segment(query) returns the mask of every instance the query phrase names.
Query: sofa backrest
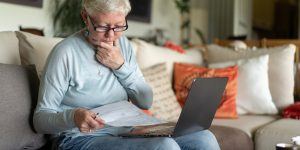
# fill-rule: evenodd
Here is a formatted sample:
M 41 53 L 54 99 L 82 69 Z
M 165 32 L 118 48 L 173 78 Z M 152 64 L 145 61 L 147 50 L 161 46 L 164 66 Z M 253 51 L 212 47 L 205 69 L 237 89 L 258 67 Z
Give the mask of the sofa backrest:
M 1 32 L 0 33 L 0 63 L 9 64 L 20 64 L 20 58 L 19 51 L 18 40 L 15 34 L 15 32 L 11 31 L 3 31 Z
M 216 44 L 222 46 L 228 47 L 232 46 L 233 42 L 239 41 L 244 43 L 249 47 L 266 48 L 278 46 L 290 44 L 294 44 L 296 46 L 295 61 L 297 63 L 299 62 L 299 58 L 300 56 L 299 52 L 300 44 L 300 40 L 296 39 L 269 39 L 265 38 L 261 40 L 242 40 L 244 41 L 236 40 L 230 40 L 216 39 L 214 40 L 214 44 Z

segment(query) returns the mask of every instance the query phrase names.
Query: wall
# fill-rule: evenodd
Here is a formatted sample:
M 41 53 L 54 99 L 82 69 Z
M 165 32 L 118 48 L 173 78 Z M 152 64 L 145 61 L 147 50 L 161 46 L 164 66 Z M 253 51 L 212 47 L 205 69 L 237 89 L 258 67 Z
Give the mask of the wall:
M 246 38 L 251 38 L 252 28 L 252 9 L 253 3 L 252 5 L 252 0 L 235 0 L 234 8 L 234 18 L 233 35 L 236 36 L 242 36 L 246 35 L 248 37 Z
M 50 0 L 44 0 L 43 8 L 38 8 L 1 2 L 0 3 L 0 31 L 14 30 L 19 30 L 19 26 L 26 27 L 31 27 L 40 29 L 44 29 L 45 35 L 48 36 L 52 36 L 53 34 L 50 7 Z M 165 32 L 167 37 L 174 41 L 178 43 L 179 41 L 179 30 L 180 26 L 179 13 L 177 9 L 173 0 L 152 0 L 152 14 L 151 23 L 144 23 L 133 21 L 129 21 L 129 29 L 124 34 L 130 36 L 143 37 L 148 36 L 157 28 L 163 29 Z M 206 4 L 208 0 L 197 0 L 192 9 L 192 26 L 201 29 L 207 37 L 207 9 Z M 200 43 L 198 38 L 193 32 L 192 39 L 195 43 Z
M 173 40 L 177 42 L 179 42 L 179 34 L 180 36 L 179 29 L 179 13 L 175 6 L 175 3 L 171 0 L 152 0 L 152 8 L 151 19 L 151 23 L 144 23 L 133 21 L 129 21 L 129 27 L 128 32 L 124 33 L 127 35 L 132 36 L 144 37 L 153 34 L 152 32 L 157 28 L 164 30 L 166 34 L 166 36 Z
M 30 6 L 12 4 L 8 3 L 0 2 L 0 21 L 1 19 L 0 27 L 0 31 L 4 31 L 11 30 L 16 31 L 14 30 L 19 30 L 19 26 L 26 27 L 32 27 L 42 29 L 44 29 L 46 35 L 51 35 L 52 33 L 51 24 L 50 20 L 50 16 L 47 10 L 49 8 L 49 4 L 48 6 L 50 0 L 44 0 L 43 8 L 29 7 Z
M 274 14 L 275 0 L 253 0 L 253 19 L 252 17 L 253 22 L 253 26 L 258 28 L 268 30 L 272 30 L 273 28 L 274 18 Z
M 207 42 L 208 38 L 208 15 L 209 0 L 194 0 L 193 2 L 192 0 L 191 16 L 191 20 L 192 20 L 191 24 L 192 28 L 192 37 L 191 42 L 194 43 L 201 43 L 201 42 L 200 38 L 196 35 L 195 28 L 197 28 L 201 30 Z

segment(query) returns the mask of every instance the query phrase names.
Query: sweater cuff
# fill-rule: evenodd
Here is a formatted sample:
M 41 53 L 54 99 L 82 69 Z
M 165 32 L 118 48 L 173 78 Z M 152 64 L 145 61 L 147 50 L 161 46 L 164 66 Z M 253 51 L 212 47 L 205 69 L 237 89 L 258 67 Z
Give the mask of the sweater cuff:
M 132 70 L 128 64 L 129 63 L 124 62 L 124 63 L 119 69 L 115 70 L 113 70 L 114 73 L 118 78 L 123 79 L 128 77 L 132 71 Z
M 74 119 L 75 110 L 77 109 L 68 109 L 70 110 L 66 110 L 64 114 L 64 120 L 65 120 L 67 125 L 70 127 L 76 127 Z

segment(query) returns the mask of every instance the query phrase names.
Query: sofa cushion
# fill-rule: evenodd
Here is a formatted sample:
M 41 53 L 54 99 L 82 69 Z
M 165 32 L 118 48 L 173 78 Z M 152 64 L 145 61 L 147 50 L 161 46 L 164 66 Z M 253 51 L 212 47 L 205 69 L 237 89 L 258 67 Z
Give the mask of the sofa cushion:
M 19 48 L 21 60 L 21 64 L 25 65 L 34 64 L 36 65 L 39 77 L 41 75 L 48 56 L 52 49 L 56 44 L 62 40 L 62 38 L 52 38 L 44 37 L 24 32 L 16 31 L 16 35 L 19 40 Z
M 173 93 L 172 86 L 166 69 L 166 65 L 167 64 L 163 63 L 162 64 L 158 64 L 141 70 L 144 76 L 146 81 L 152 89 L 153 93 L 153 103 L 151 108 L 150 109 L 151 113 L 156 117 L 164 120 L 171 121 L 177 121 L 179 117 L 181 110 L 181 108 L 179 104 L 176 99 L 174 92 Z
M 173 67 L 174 62 L 182 62 L 195 64 L 199 65 L 203 65 L 203 58 L 200 50 L 198 49 L 194 49 L 186 50 L 186 53 L 184 54 L 179 53 L 172 50 L 171 49 L 153 45 L 144 41 L 136 39 L 132 40 L 137 43 L 137 52 L 136 56 L 137 58 L 137 62 L 140 68 L 144 68 L 152 66 L 157 64 L 166 62 L 167 64 L 167 73 L 169 74 L 170 78 L 171 79 L 172 79 Z
M 33 149 L 38 148 L 45 144 L 45 140 L 43 134 L 36 134 L 33 129 L 32 122 L 32 117 L 34 108 L 37 102 L 38 88 L 38 79 L 35 68 L 34 66 L 22 66 L 16 65 L 0 64 L 0 95 L 1 99 L 0 104 L 0 124 L 1 128 L 0 133 L 0 149 Z
M 238 66 L 216 69 L 212 69 L 199 66 L 190 64 L 182 63 L 175 63 L 174 68 L 174 87 L 176 94 L 177 99 L 179 103 L 183 106 L 186 100 L 189 90 L 194 79 L 198 77 L 206 78 L 221 77 L 227 77 L 228 81 L 224 92 L 222 98 L 220 105 L 218 107 L 215 117 L 220 118 L 237 118 L 236 103 L 237 88 L 238 74 Z
M 250 137 L 253 137 L 256 130 L 262 126 L 274 121 L 279 118 L 280 118 L 280 116 L 274 115 L 240 115 L 238 119 L 214 119 L 212 124 L 214 125 L 218 125 L 231 127 L 240 129 L 247 133 Z
M 20 64 L 19 49 L 18 44 L 18 40 L 16 37 L 15 33 L 12 31 L 2 31 L 4 32 L 0 32 L 0 42 L 1 40 L 0 48 L 0 63 L 11 64 Z
M 243 131 L 239 129 L 235 128 L 228 127 L 222 126 L 211 126 L 209 130 L 214 134 L 218 142 L 221 149 L 222 150 L 253 150 L 254 145 L 252 139 Z
M 248 59 L 241 59 L 236 62 L 228 61 L 229 62 L 214 63 L 210 64 L 209 67 L 216 68 L 222 68 L 227 67 L 233 65 L 238 65 L 239 69 L 238 70 L 238 80 L 237 105 L 237 110 L 238 114 L 277 114 L 278 112 L 276 107 L 272 99 L 269 87 L 268 68 L 269 55 L 263 55 L 261 56 Z
M 208 63 L 218 63 L 228 61 L 237 61 L 241 59 L 247 59 L 267 54 L 269 54 L 269 62 L 268 66 L 269 68 L 268 72 L 269 80 L 269 87 L 272 97 L 272 99 L 279 110 L 281 110 L 294 102 L 293 91 L 294 93 L 294 75 L 293 70 L 294 64 L 294 56 L 296 49 L 295 45 L 286 45 L 275 47 L 269 48 L 265 48 L 253 50 L 249 49 L 241 51 L 235 51 L 232 49 L 215 45 L 209 45 L 207 48 L 207 58 Z
M 300 135 L 300 120 L 286 119 L 281 119 L 277 121 L 276 121 L 265 126 L 257 130 L 255 134 L 255 149 L 258 150 L 268 150 L 275 149 L 275 145 L 278 143 L 291 143 L 291 138 Z

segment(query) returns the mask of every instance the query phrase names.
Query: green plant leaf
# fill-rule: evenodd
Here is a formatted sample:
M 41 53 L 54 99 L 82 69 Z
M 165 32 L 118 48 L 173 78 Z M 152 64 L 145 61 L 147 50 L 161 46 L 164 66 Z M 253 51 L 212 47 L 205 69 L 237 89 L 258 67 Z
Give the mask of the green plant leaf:
M 183 22 L 181 26 L 181 29 L 185 28 L 189 28 L 190 24 L 190 20 L 187 20 Z
M 62 0 L 64 1 L 58 0 L 54 0 L 53 3 L 53 23 L 54 31 L 56 36 L 67 36 L 75 32 L 84 27 L 84 24 L 81 18 L 80 13 L 82 8 L 81 4 L 81 0 Z
M 195 31 L 197 35 L 200 39 L 203 44 L 207 44 L 206 40 L 201 30 L 197 28 L 195 28 Z
M 184 13 L 189 13 L 190 11 L 190 0 L 174 0 L 175 3 L 177 8 L 178 8 L 181 14 Z

